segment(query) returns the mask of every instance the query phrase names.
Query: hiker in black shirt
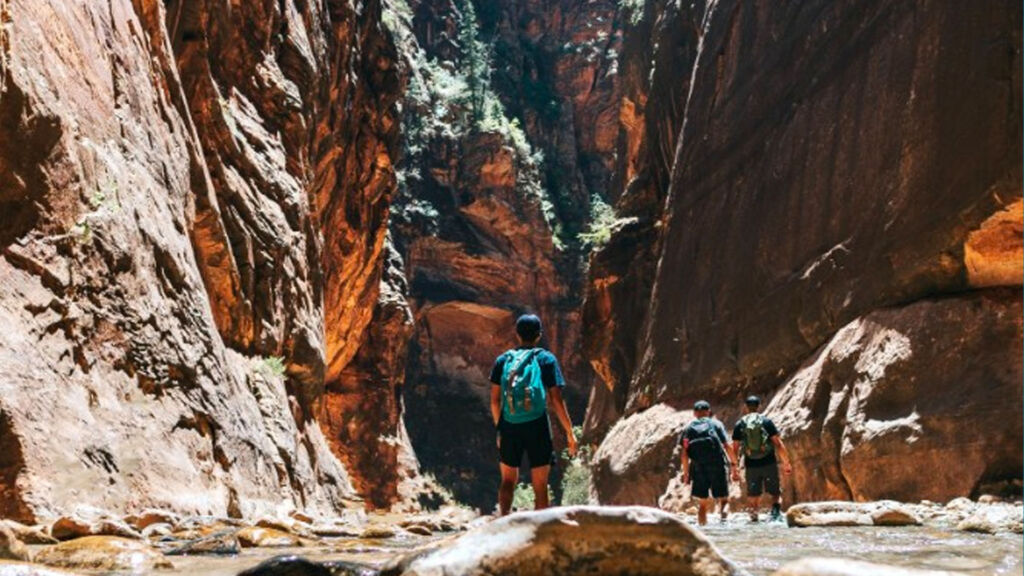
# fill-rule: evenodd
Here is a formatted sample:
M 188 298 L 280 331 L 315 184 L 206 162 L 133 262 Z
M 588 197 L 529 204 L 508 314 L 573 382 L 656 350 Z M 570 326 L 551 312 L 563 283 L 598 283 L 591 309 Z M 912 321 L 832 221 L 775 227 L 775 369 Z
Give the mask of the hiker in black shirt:
M 742 451 L 744 461 L 749 512 L 751 521 L 758 522 L 758 511 L 762 493 L 766 492 L 773 497 L 771 520 L 781 519 L 781 490 L 776 452 L 782 460 L 784 473 L 788 475 L 792 473 L 789 455 L 776 426 L 770 419 L 759 413 L 760 397 L 750 395 L 745 402 L 745 415 L 736 423 L 733 434 L 733 451 Z
M 538 346 L 542 332 L 540 319 L 536 315 L 528 314 L 520 317 L 515 324 L 520 346 L 505 352 L 497 358 L 491 372 L 491 414 L 497 431 L 500 460 L 501 482 L 499 489 L 499 509 L 502 516 L 510 511 L 523 454 L 527 455 L 531 469 L 531 482 L 535 497 L 535 509 L 547 508 L 549 502 L 548 479 L 553 456 L 553 447 L 548 412 L 553 413 L 565 431 L 570 456 L 575 456 L 577 443 L 562 392 L 565 383 L 557 360 L 552 353 Z
M 692 496 L 698 499 L 698 524 L 706 525 L 708 508 L 711 504 L 711 497 L 718 499 L 721 507 L 721 518 L 724 522 L 727 516 L 728 484 L 726 472 L 726 457 L 731 462 L 734 479 L 738 480 L 737 467 L 734 454 L 722 423 L 711 416 L 711 407 L 707 401 L 699 400 L 694 405 L 694 419 L 683 430 L 679 442 L 682 447 L 680 454 L 684 485 L 692 482 Z

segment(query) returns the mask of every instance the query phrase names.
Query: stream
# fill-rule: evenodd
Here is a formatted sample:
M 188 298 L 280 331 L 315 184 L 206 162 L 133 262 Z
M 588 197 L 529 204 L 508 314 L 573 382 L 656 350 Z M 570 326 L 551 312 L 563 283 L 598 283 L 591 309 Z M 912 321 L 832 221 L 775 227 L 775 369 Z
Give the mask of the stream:
M 723 525 L 714 519 L 703 530 L 725 556 L 755 576 L 766 576 L 787 562 L 809 556 L 846 558 L 912 568 L 955 571 L 974 576 L 1020 575 L 1023 570 L 1024 543 L 1019 535 L 1008 533 L 993 535 L 962 532 L 949 528 L 931 526 L 897 527 L 791 528 L 782 523 L 750 523 L 743 517 L 735 517 Z M 382 540 L 363 540 L 352 538 L 330 539 L 315 547 L 274 549 L 266 548 L 246 549 L 236 556 L 177 556 L 171 558 L 175 569 L 156 572 L 161 575 L 232 576 L 269 558 L 280 555 L 294 554 L 318 561 L 342 560 L 378 566 L 397 555 L 445 536 L 424 537 L 406 535 Z

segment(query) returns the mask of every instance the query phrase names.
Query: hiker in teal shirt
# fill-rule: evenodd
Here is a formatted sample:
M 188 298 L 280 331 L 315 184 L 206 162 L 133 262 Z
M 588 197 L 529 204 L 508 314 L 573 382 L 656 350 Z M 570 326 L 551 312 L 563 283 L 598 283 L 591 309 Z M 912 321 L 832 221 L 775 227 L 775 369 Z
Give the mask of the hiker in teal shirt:
M 535 509 L 543 509 L 549 505 L 548 478 L 554 454 L 548 412 L 549 407 L 565 430 L 570 455 L 575 455 L 577 443 L 562 393 L 565 383 L 557 360 L 552 353 L 538 346 L 542 333 L 541 321 L 536 315 L 529 314 L 518 317 L 516 330 L 520 343 L 519 347 L 506 351 L 497 358 L 491 372 L 491 413 L 497 432 L 500 457 L 501 484 L 499 490 L 499 506 L 501 515 L 509 514 L 523 454 L 527 455 L 531 468 L 531 482 L 535 496 Z

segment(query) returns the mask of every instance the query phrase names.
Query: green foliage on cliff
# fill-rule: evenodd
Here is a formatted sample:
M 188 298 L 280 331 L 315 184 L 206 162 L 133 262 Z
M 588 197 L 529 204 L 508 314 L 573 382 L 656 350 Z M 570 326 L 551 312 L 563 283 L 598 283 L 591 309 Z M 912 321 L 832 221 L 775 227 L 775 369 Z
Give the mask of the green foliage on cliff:
M 283 357 L 275 356 L 270 356 L 262 359 L 261 361 L 260 370 L 265 374 L 275 377 L 281 377 L 285 374 L 286 370 L 285 362 Z

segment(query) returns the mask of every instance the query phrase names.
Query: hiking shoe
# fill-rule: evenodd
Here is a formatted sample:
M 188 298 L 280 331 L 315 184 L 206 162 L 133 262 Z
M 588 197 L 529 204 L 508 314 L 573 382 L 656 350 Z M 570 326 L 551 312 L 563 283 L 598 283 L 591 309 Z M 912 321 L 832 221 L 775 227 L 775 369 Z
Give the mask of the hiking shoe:
M 749 515 L 750 522 L 755 523 L 759 521 L 757 512 L 750 512 Z
M 770 515 L 770 519 L 773 521 L 780 521 L 782 518 L 781 513 L 780 506 L 776 504 L 772 507 Z
M 720 512 L 720 522 L 722 523 L 726 523 L 727 521 L 728 514 L 729 513 L 724 510 Z

